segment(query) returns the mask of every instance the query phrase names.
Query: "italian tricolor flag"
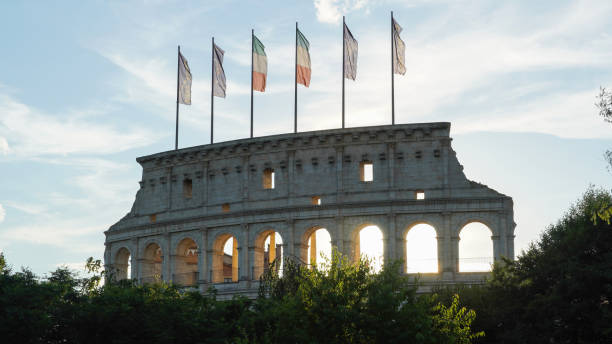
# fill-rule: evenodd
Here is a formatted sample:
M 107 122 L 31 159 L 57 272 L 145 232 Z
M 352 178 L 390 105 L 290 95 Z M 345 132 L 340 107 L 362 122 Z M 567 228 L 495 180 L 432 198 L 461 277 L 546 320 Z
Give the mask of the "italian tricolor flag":
M 264 49 L 265 48 L 258 38 L 253 35 L 253 42 L 252 46 L 253 50 L 253 57 L 252 84 L 253 90 L 263 92 L 265 91 L 267 70 L 267 58 Z
M 297 83 L 303 84 L 304 86 L 308 87 L 310 82 L 311 76 L 311 66 L 309 52 L 309 42 L 305 37 L 300 31 L 296 29 L 297 37 L 297 62 L 296 71 L 297 75 L 296 78 Z

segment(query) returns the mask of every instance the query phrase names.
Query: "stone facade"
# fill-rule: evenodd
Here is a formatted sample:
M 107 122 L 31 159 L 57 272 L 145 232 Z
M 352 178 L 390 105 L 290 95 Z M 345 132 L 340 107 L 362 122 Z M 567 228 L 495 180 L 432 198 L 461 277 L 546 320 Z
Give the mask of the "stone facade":
M 214 284 L 222 297 L 236 293 L 255 294 L 262 269 L 263 241 L 270 232 L 278 232 L 282 238 L 282 250 L 285 256 L 308 262 L 308 237 L 315 229 L 324 228 L 329 232 L 333 246 L 346 255 L 355 257 L 359 230 L 367 225 L 378 225 L 383 235 L 385 261 L 406 258 L 406 234 L 414 224 L 425 223 L 432 225 L 437 232 L 439 273 L 424 275 L 424 282 L 451 283 L 482 280 L 485 275 L 458 272 L 459 231 L 468 223 L 481 222 L 491 228 L 494 258 L 514 258 L 514 238 L 513 203 L 511 198 L 466 178 L 451 146 L 450 123 L 424 123 L 325 130 L 245 139 L 187 148 L 137 158 L 144 170 L 132 211 L 106 231 L 105 265 L 121 278 L 126 276 L 126 251 L 131 257 L 131 277 L 145 283 L 153 277 L 198 286 L 202 291 Z M 236 239 L 237 267 L 235 283 L 217 283 L 227 257 L 223 256 L 223 242 L 232 237 Z M 373 181 L 361 181 L 363 161 L 373 165 Z M 272 170 L 274 187 L 265 189 L 266 177 Z M 425 192 L 425 199 L 417 199 L 416 192 Z M 321 205 L 313 204 L 313 197 L 320 197 Z

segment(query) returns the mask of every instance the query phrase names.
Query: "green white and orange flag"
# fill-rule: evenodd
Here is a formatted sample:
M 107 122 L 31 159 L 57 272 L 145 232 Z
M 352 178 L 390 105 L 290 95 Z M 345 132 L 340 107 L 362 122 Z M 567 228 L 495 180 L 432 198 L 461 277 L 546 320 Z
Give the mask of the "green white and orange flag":
M 264 49 L 265 47 L 257 37 L 253 35 L 253 43 L 252 45 L 253 59 L 252 63 L 253 67 L 252 74 L 252 84 L 253 90 L 264 92 L 266 86 L 267 64 L 267 58 Z
M 311 64 L 309 52 L 309 42 L 301 32 L 297 28 L 297 64 L 296 68 L 297 72 L 296 82 L 302 84 L 307 87 L 309 87 L 311 76 Z

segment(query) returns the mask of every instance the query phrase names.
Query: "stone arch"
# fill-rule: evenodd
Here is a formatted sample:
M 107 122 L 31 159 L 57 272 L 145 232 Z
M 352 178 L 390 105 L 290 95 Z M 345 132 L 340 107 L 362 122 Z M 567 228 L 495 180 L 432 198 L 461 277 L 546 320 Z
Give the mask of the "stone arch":
M 113 261 L 114 279 L 118 281 L 131 278 L 131 267 L 132 263 L 131 262 L 132 256 L 130 251 L 126 246 L 122 246 L 115 252 Z
M 198 278 L 198 263 L 200 251 L 198 244 L 191 236 L 186 235 L 177 243 L 174 252 L 174 263 L 175 267 L 172 279 L 173 283 L 184 286 L 193 286 L 197 284 Z
M 141 283 L 157 283 L 164 279 L 163 275 L 164 253 L 161 246 L 156 240 L 150 240 L 147 244 L 143 245 L 143 254 L 141 260 Z
M 384 241 L 387 236 L 382 226 L 373 221 L 367 221 L 355 227 L 350 233 L 350 242 L 353 243 L 351 251 L 351 258 L 354 262 L 358 262 L 363 254 L 372 260 L 374 270 L 377 271 L 381 269 L 384 262 L 385 249 Z M 371 240 L 366 244 L 362 245 L 361 238 L 364 234 L 371 236 Z M 368 231 L 370 233 L 363 233 L 364 230 Z
M 238 282 L 239 276 L 239 242 L 235 235 L 229 232 L 223 232 L 216 235 L 212 245 L 212 279 L 213 283 L 234 282 Z M 232 241 L 232 254 L 230 255 L 224 252 L 224 248 L 229 239 Z
M 457 234 L 459 242 L 458 249 L 458 272 L 475 272 L 490 271 L 494 260 L 494 244 L 495 232 L 487 223 L 481 220 L 470 220 L 465 222 L 458 230 Z
M 404 271 L 408 273 L 438 273 L 440 270 L 440 264 L 438 248 L 439 232 L 433 221 L 424 220 L 420 220 L 412 223 L 403 230 L 404 252 L 403 258 L 405 267 Z
M 272 263 L 276 261 L 275 269 L 279 272 L 283 261 L 283 237 L 276 229 L 266 229 L 264 230 L 260 230 L 255 236 L 253 252 L 253 279 L 258 279 Z M 265 245 L 267 241 L 269 245 Z
M 333 239 L 333 235 L 327 227 L 320 225 L 314 225 L 303 231 L 300 240 L 300 251 L 299 257 L 302 262 L 310 266 L 314 263 L 320 263 L 320 253 L 322 252 L 326 255 L 331 255 Z M 329 242 L 324 238 L 329 237 Z
M 478 213 L 469 213 L 454 215 L 453 217 L 452 226 L 454 231 L 453 236 L 459 237 L 461 230 L 467 225 L 471 223 L 480 223 L 486 226 L 490 229 L 492 237 L 499 235 L 499 229 L 497 225 L 499 218 L 496 213 L 484 212 L 480 212 Z

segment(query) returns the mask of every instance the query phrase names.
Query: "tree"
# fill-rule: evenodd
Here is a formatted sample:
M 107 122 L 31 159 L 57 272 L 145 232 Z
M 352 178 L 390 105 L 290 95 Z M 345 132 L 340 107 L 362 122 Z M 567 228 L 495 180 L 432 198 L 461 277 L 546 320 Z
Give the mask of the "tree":
M 466 343 L 481 335 L 472 331 L 470 325 L 475 316 L 474 312 L 460 306 L 457 299 L 447 308 L 430 295 L 417 296 L 415 281 L 400 273 L 400 262 L 387 263 L 381 272 L 376 274 L 372 272 L 370 262 L 364 259 L 354 263 L 334 250 L 330 259 L 324 264 L 311 269 L 291 261 L 286 261 L 282 278 L 275 274 L 273 269 L 263 278 L 260 296 L 255 305 L 259 321 L 256 328 L 266 329 L 257 334 L 259 340 L 271 342 L 344 343 Z
M 612 239 L 612 225 L 603 221 L 593 222 L 591 218 L 593 209 L 603 202 L 611 203 L 612 195 L 607 191 L 590 188 L 576 204 L 555 224 L 548 227 L 538 241 L 534 243 L 514 261 L 506 260 L 504 264 L 496 264 L 486 286 L 471 289 L 455 290 L 467 306 L 475 309 L 478 316 L 473 326 L 478 330 L 484 330 L 486 335 L 482 342 L 493 343 L 612 343 Z

